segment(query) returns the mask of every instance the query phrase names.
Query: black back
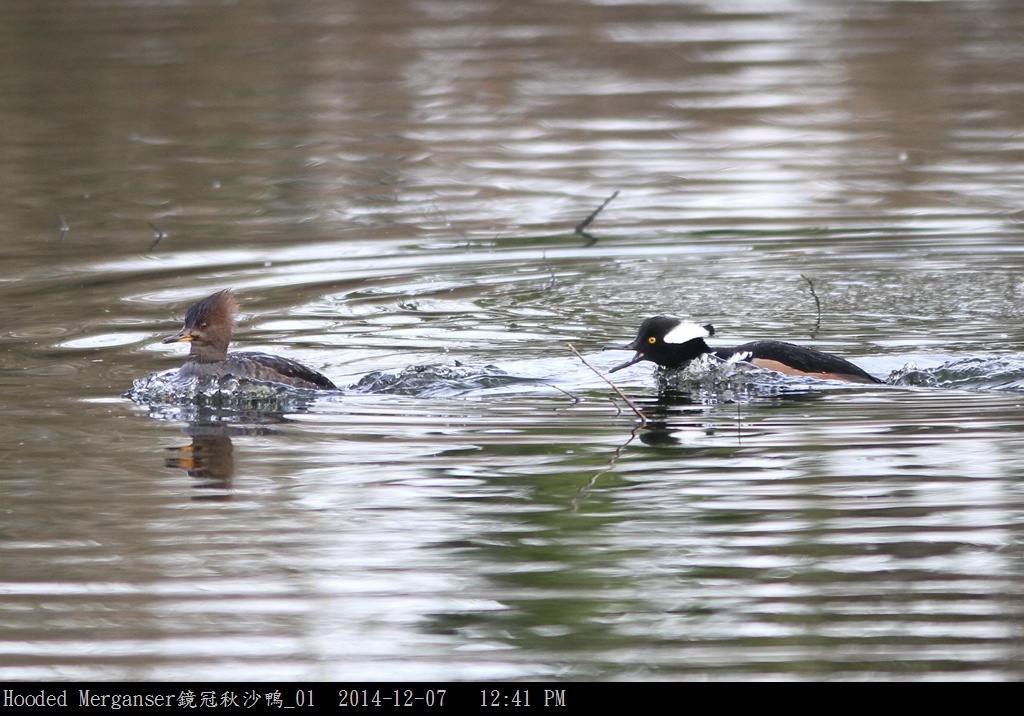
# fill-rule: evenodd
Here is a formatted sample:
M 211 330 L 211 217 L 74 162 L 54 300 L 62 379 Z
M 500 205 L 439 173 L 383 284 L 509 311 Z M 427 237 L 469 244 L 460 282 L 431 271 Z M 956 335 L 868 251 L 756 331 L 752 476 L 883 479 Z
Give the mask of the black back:
M 834 355 L 795 344 L 770 340 L 749 342 L 732 348 L 715 349 L 714 355 L 725 361 L 738 355 L 749 354 L 741 359 L 748 362 L 756 359 L 774 361 L 782 364 L 802 373 L 815 374 L 815 373 L 854 376 L 867 382 L 876 383 L 880 381 L 849 361 Z

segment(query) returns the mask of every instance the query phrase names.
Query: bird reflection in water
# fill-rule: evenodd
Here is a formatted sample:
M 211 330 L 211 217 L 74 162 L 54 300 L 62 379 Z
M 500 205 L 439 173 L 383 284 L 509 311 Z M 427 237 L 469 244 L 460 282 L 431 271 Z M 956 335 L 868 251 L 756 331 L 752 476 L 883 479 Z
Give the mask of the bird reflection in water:
M 192 438 L 191 444 L 165 449 L 174 454 L 165 458 L 165 467 L 184 470 L 190 477 L 197 479 L 192 488 L 198 491 L 191 499 L 213 501 L 228 501 L 232 499 L 233 481 L 235 474 L 235 458 L 232 436 L 250 436 L 276 434 L 273 424 L 287 422 L 283 416 L 271 414 L 245 415 L 252 422 L 239 423 L 243 415 L 231 414 L 189 423 L 185 430 Z
M 168 449 L 176 454 L 165 459 L 165 467 L 185 470 L 188 475 L 199 480 L 193 487 L 207 492 L 197 494 L 193 499 L 226 501 L 231 499 L 231 490 L 235 469 L 232 439 L 227 434 L 221 435 L 193 435 L 192 444 Z

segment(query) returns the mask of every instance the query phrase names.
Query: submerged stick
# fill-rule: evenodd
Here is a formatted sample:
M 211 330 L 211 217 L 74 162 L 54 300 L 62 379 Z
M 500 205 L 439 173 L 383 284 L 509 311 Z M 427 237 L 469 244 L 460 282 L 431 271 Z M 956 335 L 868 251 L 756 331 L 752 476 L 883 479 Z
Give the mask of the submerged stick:
M 599 478 L 614 469 L 617 462 L 625 450 L 637 436 L 638 431 L 643 425 L 637 425 L 633 429 L 628 440 L 617 448 L 605 467 L 592 476 L 586 485 L 582 486 L 578 491 L 572 502 L 572 508 L 574 512 L 578 510 L 583 501 L 589 494 L 590 490 L 596 483 Z
M 607 198 L 588 216 L 576 225 L 574 232 L 588 239 L 587 247 L 596 243 L 597 239 L 585 230 L 594 220 L 601 211 L 614 199 L 618 196 L 620 190 L 616 190 Z
M 633 411 L 640 419 L 642 425 L 648 423 L 648 419 L 641 409 L 616 386 L 611 380 L 598 370 L 591 365 L 575 348 L 572 344 L 567 344 L 570 351 L 580 359 L 582 363 L 608 384 L 614 391 Z

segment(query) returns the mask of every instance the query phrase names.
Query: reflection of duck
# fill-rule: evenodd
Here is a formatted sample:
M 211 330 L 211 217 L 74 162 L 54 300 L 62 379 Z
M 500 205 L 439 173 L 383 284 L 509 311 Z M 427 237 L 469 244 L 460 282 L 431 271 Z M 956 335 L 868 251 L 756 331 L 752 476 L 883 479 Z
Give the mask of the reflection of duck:
M 226 435 L 213 435 L 211 436 L 194 436 L 191 445 L 175 448 L 167 448 L 176 455 L 165 459 L 165 466 L 185 470 L 189 476 L 206 480 L 195 487 L 210 490 L 229 490 L 235 472 L 232 440 Z M 210 499 L 224 499 L 221 495 Z
M 680 319 L 666 316 L 655 316 L 644 321 L 635 339 L 628 345 L 607 347 L 612 350 L 635 350 L 636 354 L 633 358 L 608 372 L 613 372 L 646 359 L 666 368 L 676 369 L 705 354 L 710 354 L 727 363 L 746 363 L 757 367 L 790 375 L 801 375 L 857 383 L 876 384 L 881 382 L 849 361 L 827 353 L 789 343 L 769 340 L 751 342 L 732 348 L 711 349 L 703 340 L 715 334 L 713 326 L 684 323 Z
M 327 390 L 339 390 L 328 378 L 316 371 L 293 361 L 276 356 L 257 352 L 226 352 L 234 329 L 238 305 L 229 290 L 222 290 L 194 304 L 186 314 L 184 326 L 178 333 L 163 340 L 166 344 L 181 341 L 191 342 L 189 359 L 178 373 L 184 377 L 236 377 L 279 383 L 301 388 Z

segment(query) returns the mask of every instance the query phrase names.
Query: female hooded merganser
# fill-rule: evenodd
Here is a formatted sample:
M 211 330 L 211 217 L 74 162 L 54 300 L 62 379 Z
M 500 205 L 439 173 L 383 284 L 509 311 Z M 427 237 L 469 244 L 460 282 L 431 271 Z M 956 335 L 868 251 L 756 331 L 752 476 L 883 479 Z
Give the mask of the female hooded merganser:
M 727 363 L 743 362 L 757 367 L 790 375 L 801 375 L 857 383 L 877 384 L 881 382 L 857 366 L 837 356 L 790 343 L 768 340 L 750 342 L 733 348 L 712 349 L 703 340 L 715 334 L 714 326 L 686 323 L 677 318 L 664 316 L 655 316 L 643 322 L 635 339 L 626 346 L 611 346 L 605 350 L 635 350 L 636 354 L 633 358 L 608 372 L 613 372 L 647 359 L 668 369 L 676 369 L 705 354 L 709 354 Z
M 194 304 L 187 312 L 184 325 L 180 332 L 163 340 L 165 344 L 183 341 L 191 343 L 189 359 L 179 371 L 181 377 L 236 377 L 278 383 L 306 389 L 339 390 L 328 378 L 316 371 L 290 360 L 276 356 L 257 352 L 226 352 L 234 328 L 238 305 L 229 290 L 222 290 Z

